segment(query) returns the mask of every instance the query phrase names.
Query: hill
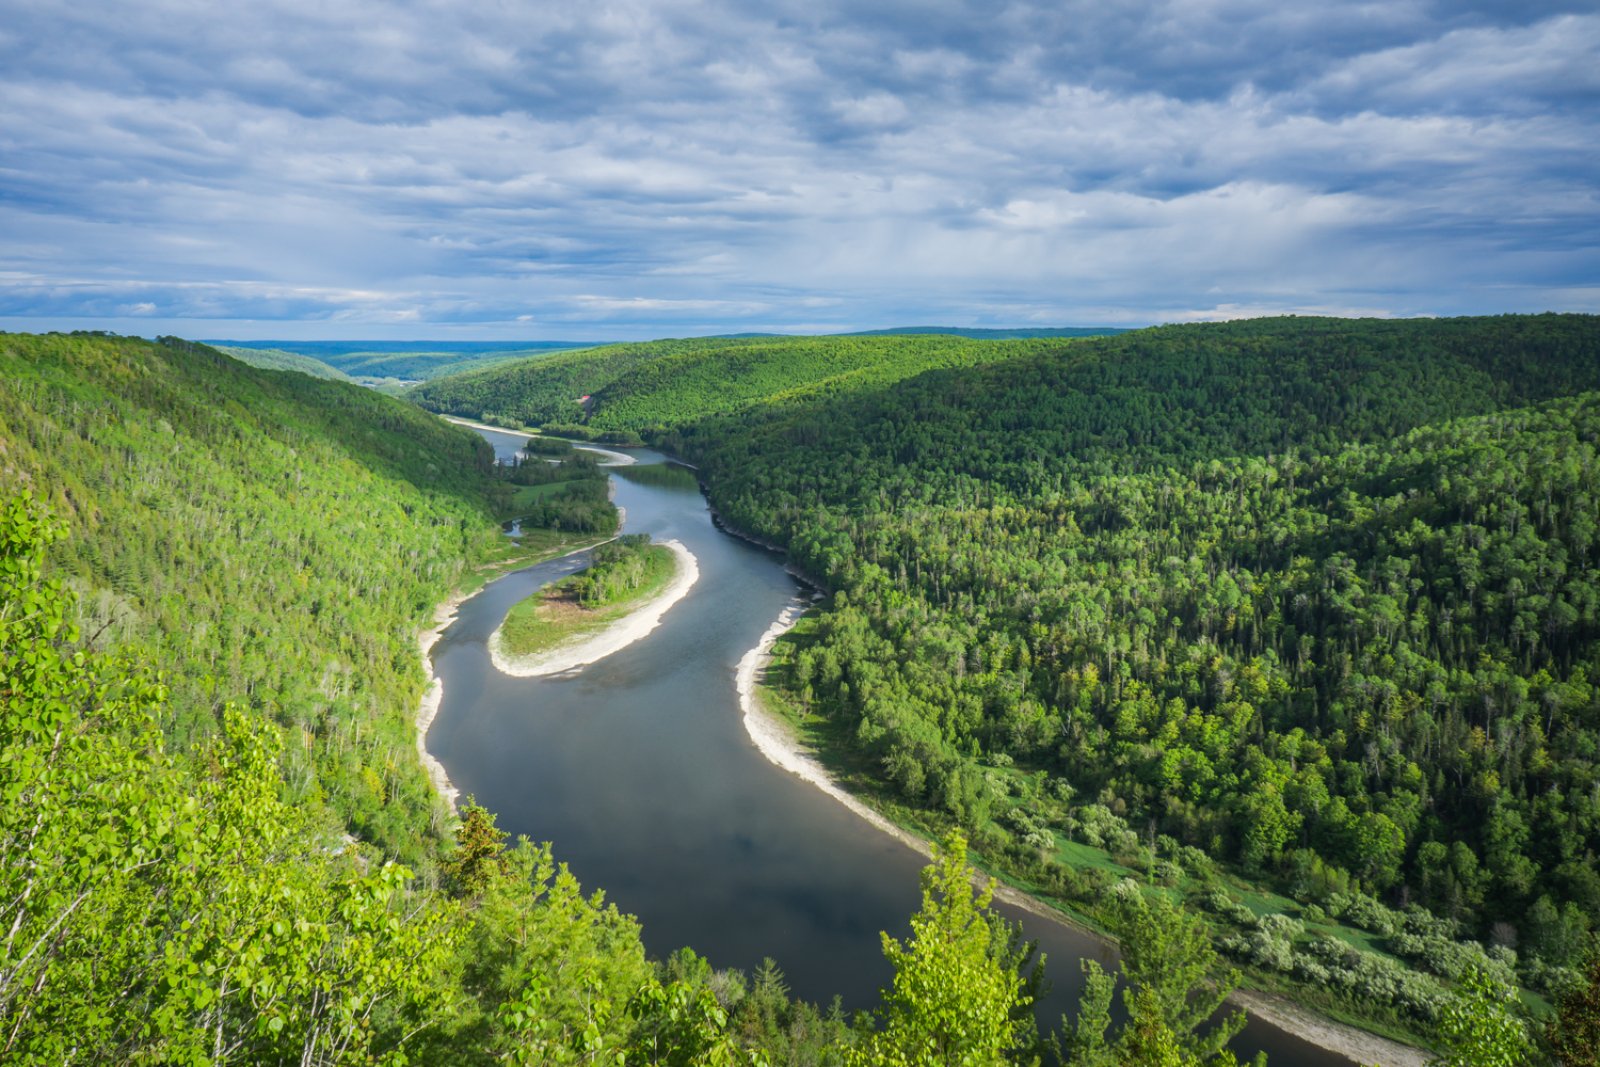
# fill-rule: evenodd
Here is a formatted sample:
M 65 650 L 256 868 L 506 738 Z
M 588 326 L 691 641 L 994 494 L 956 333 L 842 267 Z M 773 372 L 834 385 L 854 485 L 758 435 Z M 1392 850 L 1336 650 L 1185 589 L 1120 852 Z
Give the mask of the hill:
M 415 755 L 412 718 L 423 683 L 415 652 L 416 627 L 476 563 L 499 546 L 489 451 L 476 436 L 353 385 L 249 367 L 204 346 L 79 335 L 0 336 L 0 494 L 29 487 L 69 528 L 53 550 L 52 567 L 78 592 L 84 631 L 163 670 L 172 691 L 162 728 L 181 750 L 215 733 L 221 704 L 232 700 L 298 739 L 284 754 L 295 800 L 330 807 L 351 831 L 392 853 L 419 859 L 436 803 Z
M 352 381 L 351 377 L 340 370 L 312 357 L 279 349 L 215 345 L 216 350 L 250 365 L 264 369 L 293 371 L 316 377 L 339 381 Z
M 1520 979 L 1538 989 L 1558 988 L 1600 906 L 1600 788 L 1593 752 L 1600 748 L 1600 545 L 1594 518 L 1600 497 L 1600 320 L 1579 315 L 1400 322 L 1290 319 L 1162 328 L 1076 342 L 975 368 L 933 371 L 873 390 L 688 419 L 657 439 L 697 464 L 713 502 L 733 524 L 781 545 L 835 594 L 787 643 L 777 684 L 800 722 L 880 803 L 923 826 L 964 825 L 991 861 L 1095 914 L 1111 873 L 1139 873 L 1217 907 L 1219 937 L 1269 985 L 1298 975 L 1297 997 L 1426 1032 L 1439 1006 L 1437 985 L 1378 972 L 1392 963 L 1337 953 L 1321 938 L 1350 938 L 1452 979 L 1495 945 L 1517 944 Z M 1259 928 L 1239 901 L 1300 916 L 1282 930 Z
M 1107 327 L 986 328 L 934 326 L 912 326 L 850 332 L 842 336 L 944 335 L 949 335 L 988 340 L 1042 338 L 1065 338 L 1107 336 L 1130 332 L 1130 328 Z
M 932 369 L 973 367 L 1042 351 L 1060 341 L 977 341 L 956 336 L 705 338 L 607 346 L 431 381 L 407 394 L 427 409 L 523 425 L 558 426 L 580 423 L 591 431 L 632 433 L 679 424 L 710 413 L 800 403 L 810 398 L 867 391 Z
M 256 342 L 222 341 L 211 343 L 233 354 L 240 349 L 302 356 L 326 365 L 366 385 L 408 384 L 527 358 L 588 346 L 586 342 L 460 342 L 438 341 L 397 342 L 395 341 L 266 341 Z

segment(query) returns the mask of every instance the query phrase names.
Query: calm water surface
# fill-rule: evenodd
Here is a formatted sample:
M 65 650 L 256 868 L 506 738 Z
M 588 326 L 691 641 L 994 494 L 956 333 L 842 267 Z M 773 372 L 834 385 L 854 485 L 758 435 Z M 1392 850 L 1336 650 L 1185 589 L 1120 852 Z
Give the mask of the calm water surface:
M 445 696 L 426 742 L 460 791 L 496 813 L 503 830 L 553 844 L 586 888 L 604 887 L 609 900 L 641 920 L 646 948 L 659 958 L 686 944 L 718 966 L 753 969 L 768 955 L 781 966 L 795 996 L 825 1004 L 837 993 L 849 1009 L 870 1007 L 892 974 L 880 951 L 879 930 L 903 937 L 920 901 L 918 878 L 924 859 L 761 756 L 743 730 L 734 683 L 735 665 L 800 591 L 776 556 L 717 530 L 696 491 L 638 485 L 613 477 L 617 503 L 626 510 L 626 532 L 680 540 L 699 559 L 700 579 L 645 640 L 565 677 L 511 679 L 494 670 L 485 643 L 512 604 L 587 563 L 584 555 L 540 564 L 499 579 L 465 604 L 432 653 Z M 1085 955 L 1113 963 L 1105 947 L 1060 925 L 1001 906 L 1047 954 L 1053 987 L 1040 1016 L 1051 1027 L 1075 1003 L 1081 984 L 1076 960 Z M 1233 1046 L 1243 1056 L 1266 1050 L 1273 1066 L 1341 1067 L 1349 1062 L 1254 1020 Z M 521 446 L 521 435 L 483 432 L 504 458 Z M 660 462 L 658 454 L 634 451 L 639 462 Z

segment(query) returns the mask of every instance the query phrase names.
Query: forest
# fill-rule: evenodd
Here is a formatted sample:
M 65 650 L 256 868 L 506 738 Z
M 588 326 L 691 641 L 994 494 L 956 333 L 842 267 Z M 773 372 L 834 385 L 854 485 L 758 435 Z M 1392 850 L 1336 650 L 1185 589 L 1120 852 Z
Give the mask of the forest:
M 415 762 L 416 630 L 436 604 L 512 552 L 497 522 L 547 499 L 575 537 L 602 521 L 593 463 L 554 454 L 499 471 L 481 440 L 370 390 L 242 365 L 202 345 L 90 335 L 0 336 L 0 812 L 0 1058 L 21 1063 L 229 1063 L 980 1064 L 1189 1065 L 1231 1063 L 1222 1046 L 1239 1018 L 1213 1012 L 1243 973 L 1327 988 L 1334 1001 L 1418 1025 L 1445 1065 L 1594 1061 L 1600 1033 L 1600 955 L 1595 952 L 1596 727 L 1595 456 L 1600 430 L 1600 331 L 1582 316 L 1385 324 L 1295 320 L 1159 330 L 1104 339 L 1005 343 L 1002 354 L 957 357 L 917 340 L 815 340 L 816 345 L 904 344 L 929 359 L 839 382 L 837 372 L 686 414 L 680 390 L 634 394 L 608 432 L 643 432 L 694 460 L 724 515 L 785 545 L 833 594 L 785 648 L 776 682 L 870 771 L 878 789 L 941 841 L 908 936 L 882 939 L 896 976 L 876 1010 L 857 1017 L 790 1001 L 778 968 L 718 973 L 691 951 L 648 960 L 635 925 L 560 867 L 559 845 L 509 842 L 471 799 L 449 820 Z M 1027 1009 L 1042 975 L 968 870 L 969 850 L 1119 932 L 1124 956 L 1115 976 L 1093 966 L 1077 1017 L 1041 1032 Z M 1516 983 L 1554 1005 L 1537 1020 L 1511 994 Z M 1261 909 L 1249 886 L 1282 892 L 1293 909 Z
M 1594 529 L 1600 513 L 1600 324 L 1594 317 L 1549 315 L 1412 321 L 1279 319 L 1174 327 L 1010 349 L 966 364 L 848 385 L 808 368 L 795 373 L 833 387 L 802 387 L 731 405 L 675 378 L 743 380 L 745 361 L 723 345 L 664 354 L 597 387 L 589 424 L 639 432 L 696 464 L 712 501 L 733 524 L 779 544 L 833 595 L 789 640 L 777 686 L 868 793 L 928 831 L 961 826 L 979 852 L 1021 880 L 1098 918 L 1116 872 L 1180 891 L 1210 921 L 1220 946 L 1264 985 L 1284 984 L 1330 1009 L 1426 1038 L 1441 1026 L 1450 987 L 1478 968 L 1541 1002 L 1580 982 L 1585 942 L 1600 913 L 1600 546 Z M 540 396 L 532 367 L 506 373 L 506 397 Z M 558 387 L 583 382 L 574 356 Z
M 423 383 L 405 394 L 425 409 L 473 417 L 511 426 L 534 425 L 553 432 L 638 443 L 640 434 L 655 435 L 706 414 L 803 403 L 808 399 L 851 394 L 937 368 L 969 367 L 1059 347 L 1060 341 L 1019 340 L 989 341 L 952 336 L 844 336 L 832 337 L 785 337 L 711 338 L 609 346 L 520 362 Z
M 1159 859 L 1197 898 L 1219 890 L 1209 858 L 1337 918 L 1354 907 L 1424 908 L 1439 921 L 1381 933 L 1385 951 L 1453 980 L 1476 943 L 1532 988 L 1559 991 L 1600 908 L 1600 702 L 1591 679 L 1600 678 L 1600 546 L 1595 537 L 1600 471 L 1600 329 L 1592 318 L 1542 317 L 1395 324 L 1277 321 L 1147 331 L 961 373 L 938 372 L 808 413 L 763 412 L 686 427 L 671 443 L 700 465 L 713 499 L 731 520 L 777 542 L 836 593 L 794 657 L 788 685 L 801 706 L 833 721 L 905 804 L 944 816 L 1063 896 L 1093 902 L 1099 888 L 1059 858 L 1057 845 L 1107 837 L 1131 867 Z M 1264 942 L 1248 927 L 1230 942 L 1245 961 L 1326 986 L 1315 925 Z M 1347 998 L 1431 1026 L 1439 1003 L 1428 987 L 1348 980 Z

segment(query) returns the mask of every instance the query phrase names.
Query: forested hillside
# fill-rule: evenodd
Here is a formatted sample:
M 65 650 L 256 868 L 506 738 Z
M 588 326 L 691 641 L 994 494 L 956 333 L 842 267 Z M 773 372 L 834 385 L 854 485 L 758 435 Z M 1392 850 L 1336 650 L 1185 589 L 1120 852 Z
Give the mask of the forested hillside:
M 610 346 L 436 380 L 414 389 L 409 396 L 427 409 L 521 425 L 564 427 L 577 422 L 583 430 L 626 434 L 662 430 L 714 412 L 731 412 L 759 406 L 786 406 L 812 399 L 871 390 L 931 369 L 971 367 L 1058 348 L 1060 340 L 983 341 L 953 336 L 719 337 Z
M 1436 941 L 1462 935 L 1504 945 L 1536 986 L 1569 962 L 1600 904 L 1600 537 L 1600 397 L 1599 323 L 1593 318 L 1547 316 L 1419 322 L 1267 321 L 1146 331 L 957 373 L 938 372 L 833 403 L 704 419 L 664 439 L 699 464 L 714 501 L 734 523 L 778 542 L 837 595 L 794 646 L 787 683 L 800 705 L 826 718 L 905 804 L 963 825 L 1041 884 L 1092 901 L 1096 875 L 1065 863 L 1071 842 L 1108 843 L 1130 869 L 1169 861 L 1168 878 L 1209 872 L 1208 856 L 1320 907 L 1347 911 L 1351 898 L 1429 906 L 1447 925 L 1389 949 L 1454 977 Z M 1305 978 L 1320 975 L 1304 929 L 1256 961 Z M 1427 1019 L 1437 1007 L 1399 989 L 1374 999 Z
M 415 862 L 435 824 L 435 804 L 415 754 L 413 716 L 423 680 L 416 653 L 415 630 L 477 560 L 499 545 L 493 494 L 508 492 L 488 478 L 493 454 L 477 436 L 356 386 L 251 368 L 202 346 L 83 335 L 4 336 L 0 345 L 0 494 L 29 488 L 68 528 L 53 548 L 52 569 L 77 592 L 83 632 L 162 671 L 172 692 L 159 725 L 178 748 L 189 748 L 218 731 L 220 707 L 229 700 L 289 731 L 283 762 L 292 800 L 318 807 L 326 803 L 356 835 Z
M 215 349 L 240 361 L 262 369 L 295 371 L 317 377 L 340 381 L 353 381 L 351 377 L 335 367 L 313 357 L 281 349 L 215 345 Z

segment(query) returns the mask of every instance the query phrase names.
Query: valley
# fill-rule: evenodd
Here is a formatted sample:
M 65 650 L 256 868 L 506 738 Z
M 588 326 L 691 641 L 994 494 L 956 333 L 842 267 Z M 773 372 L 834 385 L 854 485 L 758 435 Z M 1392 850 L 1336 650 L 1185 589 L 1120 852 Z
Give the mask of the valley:
M 1118 967 L 1135 989 L 1198 1005 L 1242 982 L 1254 1021 L 1158 1023 L 1188 1048 L 1294 1063 L 1420 1063 L 1468 1011 L 1531 1035 L 1585 987 L 1597 889 L 1593 749 L 1599 329 L 1582 315 L 1402 322 L 1268 320 L 1072 338 L 866 337 L 676 341 L 543 356 L 417 387 L 415 399 L 477 428 L 462 428 L 350 383 L 246 366 L 199 344 L 91 335 L 5 336 L 0 401 L 10 537 L 7 603 L 60 605 L 11 616 L 6 667 L 40 708 L 92 710 L 59 780 L 27 717 L 7 720 L 8 787 L 63 814 L 49 839 L 8 823 L 14 903 L 41 892 L 65 913 L 12 904 L 15 927 L 48 948 L 6 963 L 14 1023 L 35 1060 L 75 1026 L 102 1050 L 183 1046 L 218 1027 L 243 1057 L 276 1059 L 297 1040 L 477 1063 L 596 1040 L 622 1055 L 692 1017 L 716 1055 L 843 1063 L 897 1039 L 885 1000 L 915 958 L 883 954 L 909 913 L 925 856 L 923 919 L 961 904 L 948 876 L 968 859 L 1005 879 L 984 960 L 1012 1006 L 994 1041 L 1078 1063 L 1095 1040 L 1059 1020 L 1096 1017 Z M 80 871 L 51 861 L 133 814 L 100 876 L 108 882 L 71 905 Z M 367 975 L 367 1020 L 304 1011 L 346 973 Z M 181 984 L 134 979 L 161 953 L 197 963 L 199 1010 L 172 999 Z M 94 1011 L 108 983 L 127 983 L 157 1029 Z M 256 965 L 284 920 L 255 893 L 305 916 L 308 941 Z M 269 1010 L 258 991 L 314 943 L 330 946 Z M 1120 1048 L 1150 1023 L 1132 998 L 1104 1016 Z M 145 934 L 89 970 L 117 916 L 135 916 Z M 412 965 L 367 971 L 377 945 L 406 946 Z M 1036 993 L 1024 934 L 1048 957 L 1051 990 Z M 227 841 L 204 863 L 190 858 L 206 821 Z M 115 767 L 138 765 L 150 789 L 129 793 Z M 362 918 L 334 903 L 354 892 L 372 903 Z M 584 1004 L 603 1004 L 605 1024 L 578 1025 Z M 180 903 L 209 917 L 187 934 Z

